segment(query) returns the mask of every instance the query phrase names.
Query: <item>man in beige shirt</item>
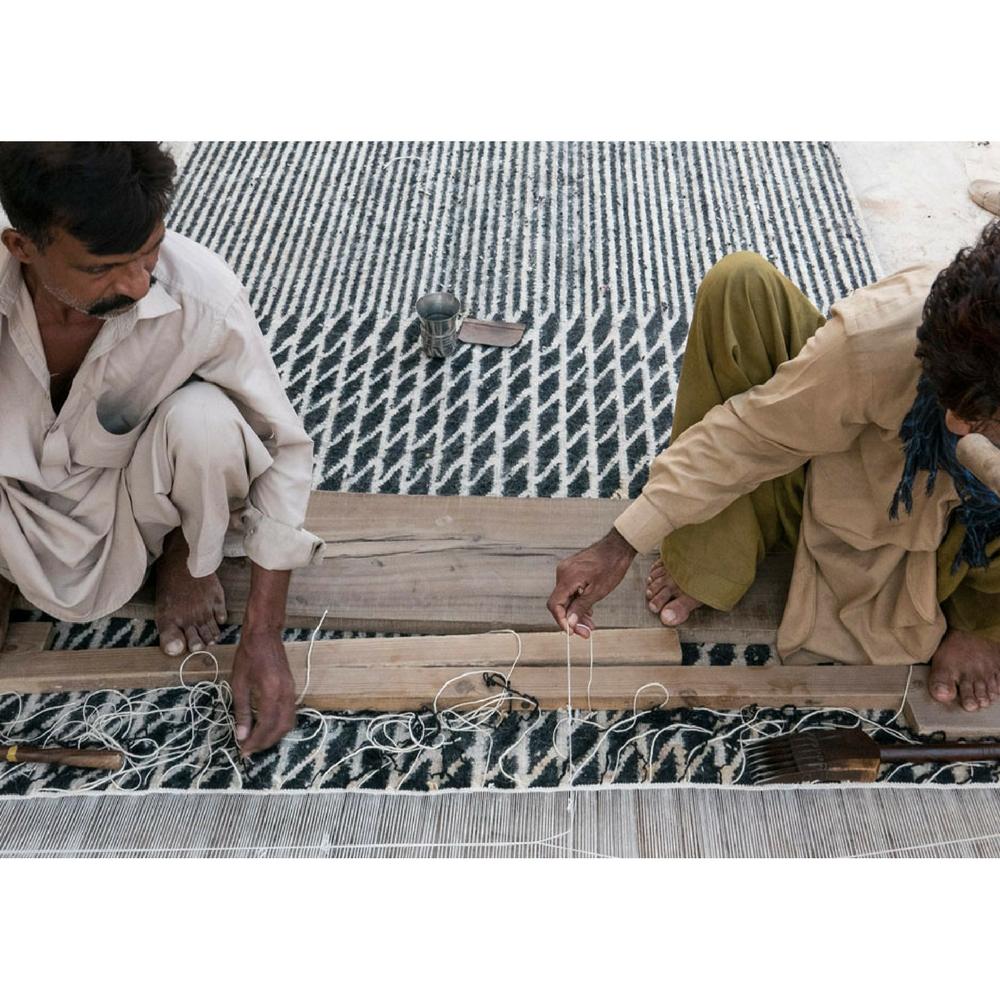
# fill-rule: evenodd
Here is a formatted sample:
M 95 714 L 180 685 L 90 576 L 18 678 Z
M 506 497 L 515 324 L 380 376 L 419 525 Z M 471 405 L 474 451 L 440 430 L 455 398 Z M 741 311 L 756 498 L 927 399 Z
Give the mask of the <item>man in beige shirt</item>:
M 1000 501 L 956 461 L 956 437 L 974 429 L 1000 444 L 1000 223 L 947 267 L 914 267 L 853 293 L 824 318 L 790 282 L 756 254 L 732 254 L 714 267 L 699 289 L 681 376 L 671 444 L 652 464 L 647 486 L 603 540 L 561 563 L 548 607 L 559 626 L 587 635 L 593 626 L 593 606 L 619 583 L 636 553 L 660 546 L 660 556 L 646 585 L 649 607 L 666 625 L 680 624 L 699 603 L 729 611 L 747 590 L 766 551 L 784 547 L 795 550 L 793 578 L 778 636 L 778 653 L 787 662 L 905 663 L 932 660 L 931 694 L 974 711 L 1000 697 L 1000 559 Z
M 295 690 L 281 640 L 290 570 L 322 558 L 323 541 L 303 529 L 312 478 L 312 444 L 284 391 L 243 287 L 220 257 L 164 227 L 176 166 L 156 143 L 0 143 L 0 202 L 10 222 L 0 221 L 0 576 L 14 583 L 33 604 L 61 620 L 86 621 L 112 613 L 136 592 L 153 566 L 161 647 L 171 656 L 202 649 L 215 642 L 226 615 L 225 597 L 215 571 L 224 555 L 245 555 L 251 562 L 251 588 L 231 679 L 238 741 L 245 755 L 275 744 L 295 723 Z

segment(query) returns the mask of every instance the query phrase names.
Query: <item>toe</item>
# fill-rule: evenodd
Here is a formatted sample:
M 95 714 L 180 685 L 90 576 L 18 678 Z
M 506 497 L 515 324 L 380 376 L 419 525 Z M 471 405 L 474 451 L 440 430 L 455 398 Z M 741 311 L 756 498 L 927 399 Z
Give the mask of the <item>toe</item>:
M 167 655 L 172 656 L 177 656 L 184 652 L 185 648 L 185 641 L 183 633 L 180 628 L 174 625 L 165 625 L 159 632 L 160 649 Z
M 1000 672 L 994 672 L 987 678 L 987 690 L 990 697 L 991 701 L 995 700 L 1000 697 Z
M 654 613 L 659 613 L 662 608 L 674 595 L 673 591 L 662 583 L 655 588 L 646 592 L 649 610 Z
M 207 638 L 213 642 L 217 641 L 221 635 L 221 629 L 213 613 L 206 621 L 202 623 L 202 629 L 208 633 Z
M 686 621 L 691 611 L 700 606 L 700 602 L 686 595 L 682 594 L 666 604 L 660 614 L 661 623 L 670 626 L 675 626 Z
M 187 644 L 189 652 L 197 652 L 203 650 L 205 645 L 202 640 L 196 627 L 190 626 L 185 629 L 185 635 L 187 640 Z
M 647 586 L 651 587 L 663 579 L 666 573 L 665 569 L 661 561 L 657 560 L 653 565 L 647 578 Z
M 956 700 L 958 693 L 957 678 L 947 670 L 938 668 L 932 668 L 928 683 L 928 689 L 932 698 L 943 703 L 949 703 Z
M 197 631 L 204 645 L 207 646 L 215 643 L 219 636 L 219 632 L 217 624 L 213 621 L 198 626 Z
M 214 608 L 214 615 L 217 623 L 220 625 L 226 624 L 227 618 L 227 609 L 224 601 L 219 601 Z
M 963 708 L 967 711 L 974 711 L 978 709 L 979 705 L 975 693 L 974 682 L 970 679 L 962 678 L 959 683 L 959 699 Z
M 979 679 L 974 682 L 974 694 L 979 708 L 983 708 L 988 707 L 990 700 L 985 679 Z

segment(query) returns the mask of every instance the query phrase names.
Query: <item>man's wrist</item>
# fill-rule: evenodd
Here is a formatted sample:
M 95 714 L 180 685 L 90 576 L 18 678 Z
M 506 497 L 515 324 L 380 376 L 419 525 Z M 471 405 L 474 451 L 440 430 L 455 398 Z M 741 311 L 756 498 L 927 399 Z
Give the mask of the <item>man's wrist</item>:
M 244 615 L 242 634 L 269 637 L 279 636 L 285 624 L 287 597 L 291 574 L 289 570 L 267 570 L 251 561 L 251 571 L 250 590 Z
M 630 560 L 636 556 L 637 551 L 631 544 L 616 528 L 612 528 L 605 537 L 603 541 L 617 553 L 619 553 Z

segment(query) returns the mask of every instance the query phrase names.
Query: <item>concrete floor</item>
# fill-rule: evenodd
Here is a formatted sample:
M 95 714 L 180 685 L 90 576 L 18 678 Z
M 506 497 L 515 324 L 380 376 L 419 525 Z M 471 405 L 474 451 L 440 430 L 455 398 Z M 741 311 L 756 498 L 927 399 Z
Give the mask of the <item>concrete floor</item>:
M 891 142 L 840 142 L 833 144 L 855 196 L 883 274 L 889 274 L 905 266 L 928 260 L 948 261 L 962 247 L 974 242 L 981 229 L 995 217 L 978 206 L 968 196 L 968 183 L 979 178 L 1000 181 L 1000 142 Z
M 975 241 L 979 232 L 994 216 L 977 206 L 968 196 L 968 182 L 981 178 L 1000 180 L 1000 141 L 992 142 L 838 142 L 832 143 L 843 165 L 883 274 L 888 274 L 910 264 L 931 260 L 947 261 L 963 246 Z M 179 165 L 183 168 L 193 146 L 193 142 L 169 142 Z

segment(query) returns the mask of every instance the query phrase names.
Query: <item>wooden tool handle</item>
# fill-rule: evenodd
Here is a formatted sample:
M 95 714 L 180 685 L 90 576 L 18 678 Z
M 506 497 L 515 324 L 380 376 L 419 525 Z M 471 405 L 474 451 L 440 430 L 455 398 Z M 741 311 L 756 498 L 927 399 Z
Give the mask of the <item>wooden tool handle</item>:
M 880 759 L 881 763 L 911 762 L 915 763 L 926 762 L 964 762 L 1000 760 L 1000 743 L 944 742 L 938 743 L 915 745 L 901 744 L 879 745 Z
M 0 746 L 0 760 L 12 763 L 52 763 L 84 768 L 118 770 L 123 766 L 123 753 L 112 751 L 90 750 L 54 747 L 50 748 L 37 748 L 19 745 Z
M 996 447 L 983 435 L 972 433 L 960 438 L 956 448 L 957 459 L 985 485 L 996 493 L 1000 494 L 1000 450 Z

